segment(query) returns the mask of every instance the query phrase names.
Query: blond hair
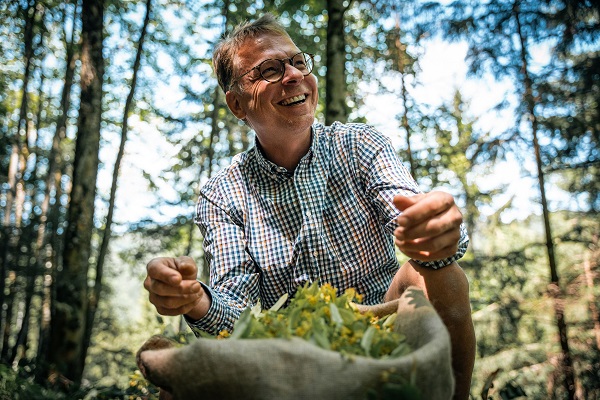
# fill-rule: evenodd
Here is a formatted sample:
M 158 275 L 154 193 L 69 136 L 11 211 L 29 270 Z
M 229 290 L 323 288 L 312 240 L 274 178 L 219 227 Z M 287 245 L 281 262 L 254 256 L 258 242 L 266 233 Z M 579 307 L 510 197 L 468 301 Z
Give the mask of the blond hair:
M 216 46 L 213 53 L 213 68 L 217 77 L 220 86 L 225 93 L 232 88 L 230 86 L 233 79 L 233 59 L 245 40 L 267 34 L 290 37 L 283 26 L 277 20 L 272 14 L 265 14 L 254 21 L 243 23 L 239 25 L 228 35 L 223 38 Z

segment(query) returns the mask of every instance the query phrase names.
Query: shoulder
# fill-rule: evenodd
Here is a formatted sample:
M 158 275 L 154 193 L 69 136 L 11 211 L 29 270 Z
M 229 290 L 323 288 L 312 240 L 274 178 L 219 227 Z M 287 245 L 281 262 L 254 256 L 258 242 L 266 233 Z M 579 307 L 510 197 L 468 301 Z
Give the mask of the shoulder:
M 364 123 L 343 123 L 336 121 L 332 125 L 328 126 L 319 123 L 313 124 L 313 129 L 318 136 L 324 136 L 336 140 L 342 140 L 351 142 L 360 140 L 364 138 L 379 141 L 389 142 L 389 138 L 372 126 Z
M 336 121 L 331 126 L 326 126 L 317 123 L 313 127 L 315 134 L 321 141 L 325 141 L 332 144 L 339 149 L 354 153 L 363 154 L 372 154 L 392 146 L 391 139 L 372 126 L 364 123 L 341 123 Z
M 230 164 L 219 171 L 200 188 L 200 202 L 204 199 L 216 204 L 229 203 L 240 196 L 244 196 L 246 191 L 244 188 L 246 179 L 244 177 L 245 173 L 253 159 L 254 147 L 252 149 L 234 156 Z

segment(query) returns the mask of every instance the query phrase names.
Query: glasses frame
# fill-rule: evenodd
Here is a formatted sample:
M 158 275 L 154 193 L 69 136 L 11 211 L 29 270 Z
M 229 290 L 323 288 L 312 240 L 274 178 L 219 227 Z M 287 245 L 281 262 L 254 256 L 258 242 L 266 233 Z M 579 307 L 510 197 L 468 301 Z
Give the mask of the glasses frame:
M 300 54 L 305 54 L 305 60 L 307 60 L 306 55 L 311 61 L 311 68 L 306 70 L 308 71 L 305 75 L 303 72 L 303 76 L 307 76 L 313 71 L 314 67 L 314 54 L 309 53 L 301 51 L 292 56 L 280 59 L 266 59 L 260 62 L 259 64 L 232 80 L 229 86 L 229 90 L 241 79 L 256 69 L 259 73 L 261 78 L 266 81 L 271 83 L 275 83 L 281 81 L 285 75 L 285 67 L 287 62 L 290 65 L 295 68 L 293 64 L 293 59 Z M 279 78 L 274 80 L 265 78 L 261 73 L 260 69 L 263 64 L 269 61 L 278 61 L 282 64 L 283 68 L 283 72 Z

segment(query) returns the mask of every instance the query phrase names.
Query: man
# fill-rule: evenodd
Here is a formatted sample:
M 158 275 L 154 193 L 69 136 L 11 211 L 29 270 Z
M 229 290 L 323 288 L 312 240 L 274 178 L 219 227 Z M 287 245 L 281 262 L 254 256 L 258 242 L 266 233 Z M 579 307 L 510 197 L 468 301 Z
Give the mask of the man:
M 468 398 L 475 343 L 466 277 L 456 262 L 466 251 L 468 240 L 462 225 L 462 216 L 450 195 L 440 192 L 422 194 L 397 157 L 388 139 L 367 125 L 334 123 L 330 128 L 314 122 L 318 94 L 312 56 L 299 50 L 284 29 L 271 15 L 241 26 L 215 48 L 213 65 L 230 111 L 256 131 L 256 146 L 234 158 L 231 164 L 202 187 L 195 220 L 204 234 L 204 249 L 210 268 L 210 288 L 197 280 L 197 267 L 190 257 L 153 259 L 147 266 L 148 275 L 144 283 L 158 312 L 164 315 L 184 315 L 192 329 L 216 333 L 224 329 L 230 330 L 243 309 L 259 300 L 268 308 L 285 293 L 292 295 L 298 287 L 312 281 L 327 282 L 342 291 L 351 286 L 364 296 L 364 304 L 374 304 L 398 298 L 409 284 L 422 288 L 448 327 L 453 345 L 453 365 L 457 381 L 456 398 Z M 395 254 L 394 244 L 412 260 L 400 267 Z

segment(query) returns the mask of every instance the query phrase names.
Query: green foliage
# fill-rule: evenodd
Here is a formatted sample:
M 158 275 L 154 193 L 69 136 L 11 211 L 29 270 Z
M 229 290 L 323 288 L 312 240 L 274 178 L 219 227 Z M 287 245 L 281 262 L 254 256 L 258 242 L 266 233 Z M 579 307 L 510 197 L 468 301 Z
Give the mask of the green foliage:
M 20 376 L 6 365 L 0 363 L 0 400 L 40 400 L 44 399 L 53 400 L 57 400 L 68 399 L 63 393 L 55 393 L 34 383 L 32 379 L 25 378 Z
M 360 298 L 352 288 L 338 296 L 335 288 L 328 284 L 320 285 L 314 283 L 299 289 L 286 308 L 280 309 L 288 299 L 285 295 L 270 309 L 263 312 L 259 304 L 244 311 L 235 325 L 231 336 L 228 331 L 221 332 L 218 338 L 288 338 L 295 336 L 302 338 L 324 349 L 336 351 L 348 356 L 358 355 L 376 358 L 399 357 L 407 354 L 410 350 L 403 335 L 393 330 L 396 314 L 392 314 L 382 319 L 376 318 L 370 313 L 361 314 L 351 303 Z

